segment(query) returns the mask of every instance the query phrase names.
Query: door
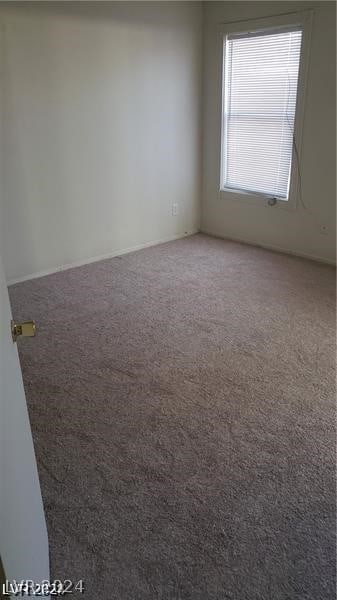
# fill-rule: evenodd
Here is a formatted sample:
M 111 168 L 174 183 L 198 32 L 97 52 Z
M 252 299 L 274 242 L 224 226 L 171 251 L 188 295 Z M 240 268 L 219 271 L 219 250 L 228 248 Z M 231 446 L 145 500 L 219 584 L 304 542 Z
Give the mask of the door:
M 49 579 L 49 559 L 47 531 L 30 425 L 16 343 L 13 343 L 11 332 L 11 312 L 8 293 L 0 257 L 0 554 L 6 578 L 10 581 L 32 580 L 37 583 Z M 24 339 L 19 339 L 19 343 L 25 343 Z

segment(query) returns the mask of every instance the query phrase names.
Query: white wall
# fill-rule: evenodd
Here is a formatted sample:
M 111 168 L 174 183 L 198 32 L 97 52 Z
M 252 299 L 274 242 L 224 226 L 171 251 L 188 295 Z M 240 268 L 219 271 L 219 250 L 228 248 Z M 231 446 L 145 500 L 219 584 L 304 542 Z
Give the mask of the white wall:
M 28 3 L 1 3 L 2 66 L 4 98 L 4 175 L 3 257 L 7 280 L 14 280 L 31 274 L 153 241 L 169 238 L 196 230 L 199 225 L 200 181 L 200 133 L 202 42 L 202 4 L 197 2 Z M 179 216 L 172 216 L 172 202 L 179 202 Z
M 335 261 L 335 245 L 336 225 L 335 211 L 336 199 L 335 178 L 336 156 L 335 152 L 336 132 L 335 112 L 336 108 L 336 51 L 335 47 L 336 27 L 335 2 L 241 2 L 205 2 L 204 7 L 205 26 L 204 33 L 204 126 L 203 144 L 204 158 L 201 229 L 213 234 L 277 248 L 329 261 Z M 219 113 L 217 109 L 219 47 L 217 29 L 220 23 L 258 18 L 310 8 L 314 10 L 303 136 L 302 173 L 302 193 L 303 199 L 310 212 L 298 206 L 295 211 L 252 204 L 239 200 L 235 193 L 218 197 L 219 171 L 218 142 L 220 130 Z M 327 226 L 327 234 L 321 234 L 321 226 Z

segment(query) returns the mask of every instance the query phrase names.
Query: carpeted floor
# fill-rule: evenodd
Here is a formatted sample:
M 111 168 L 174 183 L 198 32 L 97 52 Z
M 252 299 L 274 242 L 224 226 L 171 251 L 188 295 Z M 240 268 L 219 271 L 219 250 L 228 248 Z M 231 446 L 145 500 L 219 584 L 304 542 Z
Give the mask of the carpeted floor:
M 12 286 L 10 292 L 15 319 L 35 318 L 38 326 L 37 338 L 21 340 L 19 347 L 50 538 L 52 578 L 85 580 L 85 598 L 107 600 L 330 600 L 335 599 L 335 464 L 334 397 L 335 351 L 335 273 L 332 267 L 198 234 L 185 239 Z

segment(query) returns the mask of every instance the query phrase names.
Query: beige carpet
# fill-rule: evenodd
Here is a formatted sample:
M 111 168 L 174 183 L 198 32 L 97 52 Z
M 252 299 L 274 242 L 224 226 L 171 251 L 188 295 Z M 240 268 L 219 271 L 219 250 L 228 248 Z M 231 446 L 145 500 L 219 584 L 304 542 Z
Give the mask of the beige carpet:
M 15 319 L 36 318 L 38 337 L 21 341 L 19 346 L 50 538 L 52 578 L 85 579 L 85 598 L 105 600 L 326 600 L 335 599 L 335 446 L 334 413 L 335 339 L 335 273 L 332 267 L 198 234 L 185 239 L 20 284 L 9 288 Z

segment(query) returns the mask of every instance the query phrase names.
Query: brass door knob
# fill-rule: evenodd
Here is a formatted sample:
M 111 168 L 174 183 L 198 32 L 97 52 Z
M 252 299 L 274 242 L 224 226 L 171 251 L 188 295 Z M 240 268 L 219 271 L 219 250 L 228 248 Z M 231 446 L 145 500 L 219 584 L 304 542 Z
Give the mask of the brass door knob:
M 16 323 L 13 319 L 11 322 L 11 330 L 12 334 L 13 342 L 16 342 L 18 337 L 20 336 L 29 337 L 34 337 L 36 333 L 36 326 L 34 321 L 33 320 L 25 322 L 20 323 Z

